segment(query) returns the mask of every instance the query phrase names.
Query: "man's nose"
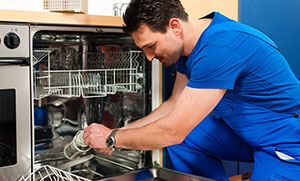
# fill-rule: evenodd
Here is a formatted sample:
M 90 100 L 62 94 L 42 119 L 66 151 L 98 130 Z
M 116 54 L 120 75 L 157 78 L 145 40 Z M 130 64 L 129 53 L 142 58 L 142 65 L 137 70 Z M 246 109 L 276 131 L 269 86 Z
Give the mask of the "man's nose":
M 154 53 L 148 50 L 149 51 L 145 50 L 143 51 L 145 52 L 147 59 L 151 62 L 154 58 L 155 57 Z

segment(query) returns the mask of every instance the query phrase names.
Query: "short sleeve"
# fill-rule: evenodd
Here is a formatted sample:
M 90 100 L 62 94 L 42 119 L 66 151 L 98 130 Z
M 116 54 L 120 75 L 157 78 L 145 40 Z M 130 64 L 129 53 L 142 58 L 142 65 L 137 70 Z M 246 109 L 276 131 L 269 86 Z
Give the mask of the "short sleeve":
M 187 70 L 185 65 L 186 61 L 186 58 L 182 56 L 182 58 L 181 56 L 177 62 L 177 71 L 183 74 L 187 74 Z
M 233 89 L 236 81 L 239 75 L 243 70 L 245 66 L 245 60 L 230 47 L 228 45 L 214 44 L 211 44 L 204 46 L 192 58 L 194 59 L 191 62 L 190 68 L 191 76 L 187 85 L 188 86 L 194 88 L 212 88 Z

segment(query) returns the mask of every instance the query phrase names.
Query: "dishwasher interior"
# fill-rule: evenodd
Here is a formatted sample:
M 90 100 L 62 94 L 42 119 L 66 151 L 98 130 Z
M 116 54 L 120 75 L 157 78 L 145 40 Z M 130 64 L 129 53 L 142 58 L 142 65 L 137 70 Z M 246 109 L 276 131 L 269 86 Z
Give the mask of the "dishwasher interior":
M 72 141 L 74 135 L 91 123 L 100 123 L 110 128 L 121 127 L 146 115 L 152 110 L 151 103 L 151 64 L 147 61 L 143 52 L 135 46 L 131 37 L 123 33 L 73 31 L 67 29 L 59 31 L 47 30 L 38 31 L 33 35 L 32 64 L 34 107 L 34 163 L 35 167 L 47 165 L 62 169 L 85 178 L 93 180 L 152 166 L 151 151 L 129 150 L 115 150 L 111 156 L 92 150 L 73 160 L 68 160 L 63 153 L 64 146 Z

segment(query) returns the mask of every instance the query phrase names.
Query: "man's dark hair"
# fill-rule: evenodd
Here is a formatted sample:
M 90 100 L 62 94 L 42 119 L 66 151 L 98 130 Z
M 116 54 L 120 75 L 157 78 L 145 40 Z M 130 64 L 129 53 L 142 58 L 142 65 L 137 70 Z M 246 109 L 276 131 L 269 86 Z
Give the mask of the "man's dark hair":
M 184 21 L 188 21 L 188 15 L 185 11 L 184 8 L 179 0 L 132 0 L 128 6 L 124 14 L 123 15 L 123 19 L 125 24 L 123 28 L 124 32 L 128 33 L 128 34 L 132 33 L 138 29 L 142 24 L 147 24 L 152 31 L 156 31 L 164 33 L 167 31 L 167 27 L 171 18 L 178 18 Z

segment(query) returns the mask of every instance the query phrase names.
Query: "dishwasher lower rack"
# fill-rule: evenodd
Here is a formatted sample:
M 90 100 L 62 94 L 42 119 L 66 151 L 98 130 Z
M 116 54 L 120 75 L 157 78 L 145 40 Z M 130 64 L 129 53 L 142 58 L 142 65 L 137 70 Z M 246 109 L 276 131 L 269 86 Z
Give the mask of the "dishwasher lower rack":
M 168 169 L 160 167 L 153 167 L 153 168 L 137 170 L 111 177 L 105 178 L 98 180 L 107 181 L 133 181 L 137 180 L 146 181 L 155 181 L 153 180 L 162 181 L 175 181 L 173 180 L 182 181 L 212 181 L 214 180 L 198 176 L 188 174 Z M 41 167 L 33 172 L 26 178 L 22 177 L 19 181 L 29 181 L 33 180 L 38 181 L 93 181 L 70 173 L 51 166 L 46 165 Z
M 51 95 L 59 97 L 79 97 L 81 96 L 85 98 L 100 97 L 104 97 L 110 94 L 114 94 L 117 92 L 136 92 L 142 88 L 138 81 L 143 78 L 143 73 L 139 73 L 140 66 L 139 63 L 144 60 L 144 53 L 141 51 L 119 52 L 99 53 L 87 53 L 87 65 L 85 69 L 71 70 L 51 70 L 51 62 L 50 55 L 52 51 L 47 49 L 42 50 L 35 50 L 33 58 L 35 64 L 48 57 L 47 62 L 48 70 L 33 70 L 34 78 L 34 99 L 41 99 Z
M 33 180 L 38 181 L 91 181 L 91 180 L 75 175 L 65 171 L 59 169 L 48 165 L 45 165 L 37 169 L 28 176 L 26 177 L 23 176 L 19 181 L 29 181 Z

